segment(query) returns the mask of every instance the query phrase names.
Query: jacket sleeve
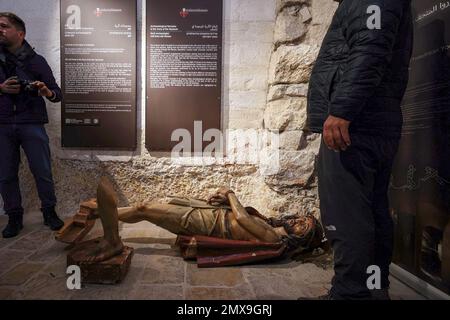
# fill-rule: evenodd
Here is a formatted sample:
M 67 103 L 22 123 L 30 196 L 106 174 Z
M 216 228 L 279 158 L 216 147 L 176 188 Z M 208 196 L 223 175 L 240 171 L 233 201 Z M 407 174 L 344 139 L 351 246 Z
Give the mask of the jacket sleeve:
M 330 115 L 352 121 L 362 110 L 379 85 L 392 58 L 392 54 L 404 10 L 410 6 L 405 6 L 405 0 L 347 0 L 349 4 L 347 13 L 343 21 L 343 30 L 349 49 L 349 54 L 343 74 L 340 81 L 337 85 L 330 103 Z M 381 29 L 369 29 L 367 21 L 372 21 L 373 12 L 368 10 L 371 5 L 379 6 L 381 14 Z
M 62 99 L 62 92 L 55 79 L 52 71 L 46 60 L 42 57 L 38 57 L 40 58 L 39 64 L 40 74 L 41 78 L 40 81 L 44 82 L 49 89 L 55 93 L 54 99 L 46 98 L 50 101 L 54 103 L 60 102 Z

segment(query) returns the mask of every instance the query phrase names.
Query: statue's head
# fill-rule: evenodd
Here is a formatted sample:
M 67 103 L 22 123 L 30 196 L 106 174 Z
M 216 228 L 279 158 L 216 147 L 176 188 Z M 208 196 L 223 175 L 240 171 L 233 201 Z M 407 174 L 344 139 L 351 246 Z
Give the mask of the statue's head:
M 297 214 L 288 216 L 272 220 L 272 225 L 276 227 L 281 226 L 285 229 L 288 235 L 284 240 L 288 246 L 290 251 L 294 253 L 300 253 L 306 251 L 311 251 L 319 247 L 323 244 L 324 236 L 323 228 L 318 220 L 312 215 L 304 215 Z

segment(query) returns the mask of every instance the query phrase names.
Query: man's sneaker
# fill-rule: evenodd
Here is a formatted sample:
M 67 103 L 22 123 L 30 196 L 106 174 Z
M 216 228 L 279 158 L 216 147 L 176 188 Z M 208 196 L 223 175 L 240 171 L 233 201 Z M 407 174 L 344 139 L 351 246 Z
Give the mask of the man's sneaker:
M 56 231 L 61 229 L 64 225 L 64 223 L 57 215 L 54 207 L 50 207 L 52 208 L 46 208 L 42 209 L 44 220 L 44 225 L 49 226 L 51 230 Z
M 17 236 L 23 228 L 23 216 L 21 215 L 9 215 L 8 223 L 6 227 L 2 232 L 3 239 L 4 238 L 12 238 Z

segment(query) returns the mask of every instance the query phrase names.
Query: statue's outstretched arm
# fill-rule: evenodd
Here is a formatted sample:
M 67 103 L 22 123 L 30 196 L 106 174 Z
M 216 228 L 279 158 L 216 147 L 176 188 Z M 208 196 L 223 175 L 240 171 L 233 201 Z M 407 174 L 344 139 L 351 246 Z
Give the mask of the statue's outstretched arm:
M 245 229 L 252 234 L 261 241 L 268 242 L 277 242 L 281 240 L 278 235 L 273 229 L 270 225 L 260 219 L 251 216 L 242 205 L 237 198 L 233 191 L 228 191 L 227 196 L 233 213 L 239 225 Z

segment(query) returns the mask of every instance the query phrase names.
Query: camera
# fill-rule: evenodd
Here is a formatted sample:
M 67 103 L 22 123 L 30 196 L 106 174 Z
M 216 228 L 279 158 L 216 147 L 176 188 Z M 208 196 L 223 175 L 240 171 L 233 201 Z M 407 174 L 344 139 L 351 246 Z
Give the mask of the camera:
M 23 92 L 27 93 L 32 96 L 38 96 L 38 87 L 32 83 L 35 81 L 21 79 L 17 79 L 18 83 L 19 83 L 21 92 Z
M 36 81 L 21 79 L 18 77 L 13 77 L 13 79 L 17 81 L 20 86 L 20 92 L 29 94 L 31 96 L 37 97 L 38 95 L 38 91 L 39 91 L 37 86 L 32 83 Z

